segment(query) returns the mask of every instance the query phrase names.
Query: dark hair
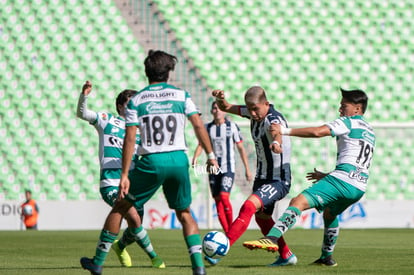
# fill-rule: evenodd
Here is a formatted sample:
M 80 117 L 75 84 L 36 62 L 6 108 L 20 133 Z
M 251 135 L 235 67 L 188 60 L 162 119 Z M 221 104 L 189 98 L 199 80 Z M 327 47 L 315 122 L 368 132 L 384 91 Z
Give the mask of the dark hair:
M 144 62 L 145 68 L 145 72 L 149 82 L 166 82 L 169 77 L 169 72 L 174 70 L 175 66 L 178 61 L 176 57 L 165 52 L 157 50 L 158 51 L 150 50 Z
M 116 109 L 119 115 L 120 114 L 121 116 L 120 111 L 118 105 L 124 105 L 131 97 L 137 93 L 137 91 L 133 90 L 125 89 L 127 90 L 124 90 L 120 93 L 118 95 L 116 99 Z
M 211 111 L 213 109 L 214 105 L 217 105 L 217 102 L 216 101 L 212 101 L 211 106 Z
M 368 98 L 365 92 L 361 90 L 358 89 L 354 90 L 346 90 L 342 88 L 340 88 L 342 95 L 343 98 L 348 102 L 355 104 L 361 104 L 362 106 L 362 113 L 365 113 L 366 110 L 368 105 Z

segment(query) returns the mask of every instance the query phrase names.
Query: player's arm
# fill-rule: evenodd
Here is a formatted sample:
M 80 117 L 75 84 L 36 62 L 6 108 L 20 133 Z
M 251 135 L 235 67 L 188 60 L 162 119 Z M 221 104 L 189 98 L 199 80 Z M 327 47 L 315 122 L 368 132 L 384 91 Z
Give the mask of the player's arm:
M 190 116 L 189 115 L 189 119 L 193 127 L 200 146 L 203 148 L 207 155 L 208 161 L 207 159 L 207 164 L 209 169 L 213 167 L 218 168 L 218 164 L 214 153 L 212 147 L 207 131 L 204 126 L 203 122 L 200 117 L 198 113 L 197 113 Z
M 235 143 L 242 161 L 245 168 L 245 176 L 247 181 L 251 181 L 252 179 L 252 175 L 249 167 L 247 154 L 245 149 L 243 145 L 243 142 L 242 142 Z
M 81 94 L 80 94 L 77 106 L 77 117 L 78 117 L 91 123 L 97 120 L 97 116 L 96 112 L 92 111 L 87 108 L 87 99 L 92 90 L 92 83 L 89 81 L 85 81 L 87 82 L 83 85 Z
M 201 154 L 203 149 L 201 145 L 199 144 L 198 144 L 194 152 L 193 158 L 192 161 L 192 166 L 195 166 L 197 163 L 197 159 L 200 155 Z
M 212 96 L 215 97 L 218 108 L 223 111 L 234 114 L 239 115 L 239 110 L 240 106 L 238 105 L 230 104 L 225 98 L 224 91 L 222 90 L 215 90 L 213 91 L 212 92 Z
M 281 125 L 277 124 L 272 124 L 270 128 L 277 134 L 293 136 L 305 138 L 318 138 L 327 136 L 331 136 L 331 132 L 330 128 L 326 125 L 324 125 L 316 127 L 294 128 L 287 128 Z
M 123 199 L 128 193 L 130 184 L 128 176 L 129 171 L 133 155 L 135 152 L 136 136 L 137 128 L 136 124 L 131 126 L 126 126 L 126 131 L 124 139 L 122 155 L 122 167 L 121 178 L 119 188 L 118 198 Z
M 281 125 L 276 123 L 272 123 L 268 130 L 272 138 L 272 142 L 269 147 L 274 153 L 278 154 L 282 153 L 282 135 L 280 129 Z

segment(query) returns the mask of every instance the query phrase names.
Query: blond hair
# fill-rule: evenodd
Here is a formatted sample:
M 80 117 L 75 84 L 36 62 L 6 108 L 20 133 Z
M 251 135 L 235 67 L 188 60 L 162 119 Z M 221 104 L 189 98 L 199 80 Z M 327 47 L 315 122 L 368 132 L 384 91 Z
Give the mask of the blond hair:
M 245 96 L 244 97 L 246 105 L 248 103 L 256 104 L 259 103 L 267 102 L 267 99 L 266 94 L 263 88 L 259 86 L 252 86 L 245 92 Z

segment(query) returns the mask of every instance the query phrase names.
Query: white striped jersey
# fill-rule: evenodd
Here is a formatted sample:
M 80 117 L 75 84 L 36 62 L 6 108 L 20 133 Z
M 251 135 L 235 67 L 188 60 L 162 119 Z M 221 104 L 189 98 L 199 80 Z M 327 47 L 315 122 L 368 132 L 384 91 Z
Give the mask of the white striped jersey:
M 366 122 L 362 116 L 354 116 L 350 117 L 341 117 L 327 124 L 331 131 L 331 135 L 337 139 L 337 161 L 335 170 L 329 174 L 350 184 L 363 191 L 365 191 L 369 175 L 369 169 L 374 152 L 375 144 L 375 134 L 370 125 Z
M 230 172 L 235 172 L 235 156 L 234 143 L 239 143 L 243 141 L 240 131 L 239 127 L 235 123 L 225 119 L 225 122 L 219 125 L 215 125 L 214 121 L 205 124 L 206 129 L 209 135 L 213 148 L 215 154 L 220 168 L 223 173 Z
M 97 115 L 96 120 L 90 123 L 97 129 L 99 137 L 99 157 L 101 169 L 100 182 L 100 187 L 114 186 L 118 186 L 122 167 L 122 149 L 125 132 L 125 121 L 121 116 L 116 117 L 110 113 L 98 112 Z M 136 140 L 136 150 L 140 141 L 140 137 L 137 133 Z M 130 169 L 134 168 L 134 162 L 132 162 Z M 134 153 L 134 158 L 138 157 Z
M 139 154 L 143 155 L 147 154 L 183 150 L 187 150 L 187 146 L 185 140 L 185 125 L 188 117 L 194 114 L 199 113 L 188 92 L 173 86 L 166 83 L 157 83 L 146 87 L 137 93 L 128 103 L 126 111 L 126 126 L 139 125 L 141 136 L 141 145 L 139 148 Z
M 252 119 L 246 106 L 242 105 L 239 109 L 239 115 L 250 119 L 250 127 L 252 138 L 255 144 L 256 154 L 257 158 L 256 179 L 276 180 L 287 181 L 290 185 L 291 179 L 291 170 L 290 166 L 291 146 L 290 138 L 287 136 L 282 136 L 282 148 L 283 152 L 281 154 L 277 154 L 270 150 L 270 145 L 273 140 L 271 135 L 268 130 L 271 124 L 280 124 L 288 128 L 287 122 L 281 113 L 275 110 L 272 104 L 270 104 L 268 113 L 264 119 L 259 122 Z

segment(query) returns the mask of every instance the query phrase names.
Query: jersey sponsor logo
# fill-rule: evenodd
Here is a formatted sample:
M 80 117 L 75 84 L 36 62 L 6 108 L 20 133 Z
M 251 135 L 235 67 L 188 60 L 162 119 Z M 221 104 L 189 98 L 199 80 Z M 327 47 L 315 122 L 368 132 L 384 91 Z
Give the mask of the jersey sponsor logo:
M 149 99 L 160 98 L 165 98 L 167 97 L 172 98 L 176 98 L 177 97 L 177 93 L 172 91 L 166 91 L 164 92 L 160 92 L 146 93 L 141 96 L 141 100 Z
M 162 104 L 155 102 L 150 102 L 146 107 L 146 111 L 151 114 L 152 113 L 167 113 L 172 112 L 173 103 Z
M 362 170 L 359 167 L 356 171 L 352 171 L 349 173 L 349 177 L 352 179 L 356 179 L 358 181 L 363 183 L 367 183 L 368 179 L 368 177 L 361 175 Z
M 364 131 L 362 134 L 363 139 L 371 143 L 372 144 L 376 143 L 375 142 L 375 138 L 372 134 L 367 131 Z

